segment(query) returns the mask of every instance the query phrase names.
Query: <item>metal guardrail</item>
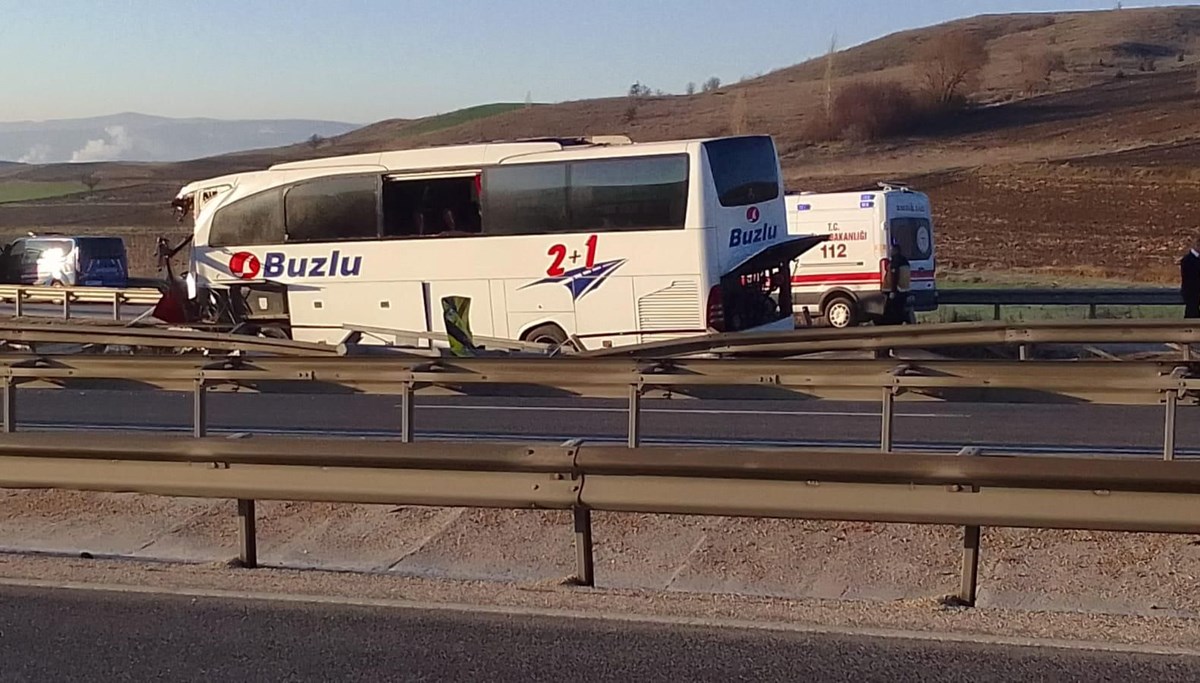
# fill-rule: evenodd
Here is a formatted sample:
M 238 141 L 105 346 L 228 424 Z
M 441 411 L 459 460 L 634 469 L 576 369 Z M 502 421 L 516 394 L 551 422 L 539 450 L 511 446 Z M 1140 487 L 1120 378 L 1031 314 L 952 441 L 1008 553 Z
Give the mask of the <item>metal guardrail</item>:
M 70 319 L 73 304 L 99 304 L 111 306 L 113 320 L 120 320 L 123 305 L 141 305 L 154 306 L 163 295 L 159 290 L 152 288 L 55 287 L 43 287 L 12 285 L 0 285 L 0 302 L 11 303 L 14 307 L 14 317 L 20 317 L 26 313 L 25 304 L 44 304 L 61 305 L 62 319 Z
M 994 320 L 1001 320 L 1001 309 L 1006 306 L 1088 306 L 1088 319 L 1096 319 L 1099 306 L 1183 306 L 1179 289 L 1173 288 L 1011 288 L 1001 289 L 947 288 L 938 290 L 939 306 L 992 306 Z
M 792 331 L 754 333 L 724 333 L 583 352 L 580 356 L 593 358 L 614 357 L 658 358 L 703 354 L 744 355 L 792 355 L 836 351 L 882 351 L 898 349 L 1017 345 L 1027 347 L 1037 344 L 1086 344 L 1109 343 L 1138 344 L 1200 344 L 1200 320 L 1134 320 L 1042 321 L 1022 323 L 946 323 L 842 329 L 804 329 Z
M 159 326 L 144 326 L 93 321 L 86 323 L 69 323 L 57 320 L 40 322 L 0 320 L 0 343 L 25 345 L 58 344 L 101 346 L 146 347 L 165 349 L 201 349 L 214 351 L 244 352 L 317 356 L 338 354 L 340 348 L 324 344 L 228 333 L 210 332 L 187 329 L 175 329 Z M 140 362 L 145 359 L 133 358 L 129 361 Z
M 981 526 L 1022 527 L 1168 533 L 1200 533 L 1200 462 L 1135 462 L 1097 458 L 1084 461 L 1034 457 L 994 458 L 966 449 L 958 457 L 928 454 L 888 455 L 859 451 L 779 450 L 594 446 L 583 444 L 510 446 L 481 443 L 406 444 L 362 440 L 348 453 L 344 441 L 276 438 L 204 439 L 96 434 L 83 439 L 59 435 L 6 435 L 0 442 L 0 488 L 63 489 L 231 499 L 238 500 L 240 562 L 249 567 L 257 566 L 256 500 L 265 500 L 557 510 L 573 511 L 577 582 L 591 586 L 595 581 L 591 512 L 657 513 L 949 525 L 964 527 L 960 602 L 970 605 L 976 601 Z
M 972 402 L 1096 403 L 1164 406 L 1163 457 L 1174 459 L 1178 405 L 1195 405 L 1200 394 L 1200 364 L 1171 362 L 1041 361 L 970 361 L 691 359 L 639 360 L 635 359 L 525 358 L 440 359 L 377 357 L 235 357 L 231 358 L 74 355 L 42 357 L 0 354 L 0 390 L 4 431 L 15 431 L 18 387 L 161 389 L 193 392 L 195 434 L 206 433 L 207 395 L 216 390 L 235 389 L 263 392 L 362 392 L 400 395 L 401 436 L 406 442 L 413 439 L 414 396 L 417 392 L 480 395 L 621 398 L 629 401 L 629 444 L 640 443 L 641 401 L 647 397 L 722 399 L 819 399 L 880 402 L 880 449 L 885 452 L 893 451 L 894 404 L 898 399 Z

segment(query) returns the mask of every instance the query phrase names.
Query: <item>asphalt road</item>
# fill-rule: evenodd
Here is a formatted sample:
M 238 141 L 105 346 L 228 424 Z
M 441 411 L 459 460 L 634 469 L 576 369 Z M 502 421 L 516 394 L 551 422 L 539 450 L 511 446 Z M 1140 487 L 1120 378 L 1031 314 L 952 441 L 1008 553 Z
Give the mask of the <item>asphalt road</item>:
M 999 452 L 1093 452 L 1153 456 L 1161 453 L 1163 414 L 1162 408 L 1089 405 L 915 403 L 898 403 L 894 437 L 898 448 L 933 448 L 954 450 L 970 444 Z M 711 444 L 877 446 L 881 434 L 878 404 L 819 401 L 708 401 L 677 399 L 644 401 L 643 443 L 694 443 Z M 442 398 L 419 398 L 415 421 L 417 438 L 460 438 L 467 436 L 492 440 L 558 440 L 625 441 L 628 417 L 623 402 L 575 399 Z M 368 437 L 397 436 L 400 422 L 397 396 L 214 393 L 210 394 L 209 421 L 212 432 L 239 431 L 269 434 Z M 22 429 L 97 429 L 191 431 L 191 394 L 136 391 L 21 390 L 18 396 L 18 422 Z M 1182 407 L 1178 416 L 1177 445 L 1183 454 L 1200 455 L 1200 410 Z
M 192 597 L 4 587 L 0 589 L 0 661 L 4 662 L 2 678 L 9 681 L 125 680 L 518 681 L 774 681 L 996 681 L 1019 680 L 1076 681 L 1191 681 L 1200 679 L 1200 658 L 894 639 L 552 617 Z

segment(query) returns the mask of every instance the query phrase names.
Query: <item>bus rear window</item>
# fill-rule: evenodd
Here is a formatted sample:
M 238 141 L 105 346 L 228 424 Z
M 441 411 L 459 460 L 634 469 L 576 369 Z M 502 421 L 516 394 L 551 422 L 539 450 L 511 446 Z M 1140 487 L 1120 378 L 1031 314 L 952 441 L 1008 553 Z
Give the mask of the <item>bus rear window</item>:
M 708 141 L 704 145 L 720 203 L 724 207 L 745 206 L 775 199 L 779 196 L 778 162 L 774 145 L 768 136 L 751 136 Z

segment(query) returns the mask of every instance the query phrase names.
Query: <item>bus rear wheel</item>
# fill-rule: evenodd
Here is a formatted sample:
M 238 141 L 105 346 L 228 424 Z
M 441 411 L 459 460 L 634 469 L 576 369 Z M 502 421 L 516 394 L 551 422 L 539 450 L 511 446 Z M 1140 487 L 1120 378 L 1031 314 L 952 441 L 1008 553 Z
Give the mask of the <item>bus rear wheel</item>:
M 562 346 L 567 340 L 567 334 L 558 326 L 554 324 L 544 324 L 533 329 L 524 335 L 524 341 L 542 344 L 546 344 L 555 347 Z
M 830 326 L 837 329 L 844 329 L 858 325 L 860 316 L 857 305 L 849 297 L 841 296 L 835 296 L 825 304 L 824 317 Z

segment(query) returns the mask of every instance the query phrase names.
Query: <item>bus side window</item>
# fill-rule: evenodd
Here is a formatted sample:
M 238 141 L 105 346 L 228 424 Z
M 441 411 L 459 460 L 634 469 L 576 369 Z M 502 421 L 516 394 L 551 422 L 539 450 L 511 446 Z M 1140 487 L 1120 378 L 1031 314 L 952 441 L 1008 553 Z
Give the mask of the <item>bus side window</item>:
M 388 180 L 384 185 L 383 203 L 384 225 L 384 236 L 402 238 L 447 236 L 479 233 L 481 229 L 478 206 L 474 201 L 473 178 L 468 177 L 413 180 Z
M 317 242 L 362 239 L 374 239 L 378 237 L 378 223 L 377 196 L 378 178 L 374 176 L 336 176 L 296 184 L 287 190 L 284 200 L 285 228 L 288 242 Z
M 218 209 L 213 218 L 209 243 L 212 247 L 239 246 L 254 246 L 284 243 L 284 219 L 282 190 L 277 188 L 248 196 Z

